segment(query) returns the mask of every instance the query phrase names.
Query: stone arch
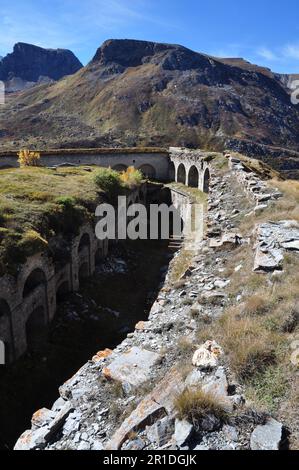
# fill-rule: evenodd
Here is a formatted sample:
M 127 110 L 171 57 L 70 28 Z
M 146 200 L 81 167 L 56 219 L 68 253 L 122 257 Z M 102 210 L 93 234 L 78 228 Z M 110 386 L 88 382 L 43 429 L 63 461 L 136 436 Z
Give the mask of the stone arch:
M 123 172 L 127 170 L 128 166 L 124 164 L 118 164 L 116 165 L 115 165 L 111 168 L 115 171 L 119 172 Z
M 81 237 L 78 246 L 78 253 L 79 253 L 86 247 L 88 247 L 90 250 L 91 244 L 90 235 L 87 233 L 83 233 Z
M 203 192 L 208 193 L 209 193 L 210 179 L 210 172 L 208 168 L 207 167 L 204 173 L 203 180 Z
M 43 306 L 39 306 L 32 311 L 27 320 L 26 325 L 26 332 L 27 350 L 30 352 L 38 352 L 44 345 L 46 337 L 47 329 L 47 325 L 46 312 Z
M 169 167 L 169 178 L 170 182 L 176 181 L 175 180 L 175 166 L 173 162 L 170 162 Z
M 177 182 L 184 184 L 186 184 L 186 169 L 184 164 L 182 163 L 178 166 L 177 173 Z
M 47 282 L 46 276 L 43 270 L 39 268 L 35 268 L 30 274 L 27 278 L 23 289 L 23 298 L 24 298 L 31 294 L 37 287 L 42 286 L 46 286 Z
M 6 300 L 0 298 L 0 339 L 4 344 L 4 350 L 5 358 L 4 356 L 5 363 L 9 363 L 14 357 L 14 347 L 13 334 L 12 325 L 11 310 Z
M 156 177 L 156 171 L 154 167 L 152 165 L 148 164 L 143 164 L 138 168 L 141 172 L 145 178 L 151 179 L 155 179 Z
M 199 172 L 196 166 L 194 164 L 192 167 L 191 165 L 188 175 L 188 186 L 195 188 L 198 188 L 199 186 Z

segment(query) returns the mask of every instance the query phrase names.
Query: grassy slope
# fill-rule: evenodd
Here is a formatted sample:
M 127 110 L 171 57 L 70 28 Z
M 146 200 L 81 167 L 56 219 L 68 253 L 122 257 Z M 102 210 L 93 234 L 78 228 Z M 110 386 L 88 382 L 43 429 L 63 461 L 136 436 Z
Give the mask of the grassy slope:
M 252 273 L 253 255 L 251 246 L 243 247 L 231 252 L 226 264 L 226 271 L 222 274 L 231 280 L 229 287 L 230 304 L 220 319 L 207 327 L 201 326 L 198 331 L 199 340 L 216 338 L 228 353 L 230 365 L 238 380 L 246 386 L 247 398 L 253 401 L 257 407 L 272 412 L 288 426 L 292 432 L 291 448 L 299 448 L 299 429 L 297 415 L 299 400 L 299 378 L 296 367 L 291 362 L 291 345 L 294 340 L 299 339 L 299 286 L 298 255 L 290 253 L 286 255 L 283 274 L 274 276 Z M 251 235 L 256 223 L 292 219 L 299 221 L 299 181 L 281 181 L 274 179 L 268 182 L 283 192 L 283 197 L 268 207 L 261 215 L 244 217 L 240 224 L 239 228 L 244 237 Z M 253 167 L 260 164 L 253 160 L 247 162 Z M 242 303 L 236 301 L 237 295 L 242 295 Z M 235 266 L 242 265 L 242 269 L 235 273 Z

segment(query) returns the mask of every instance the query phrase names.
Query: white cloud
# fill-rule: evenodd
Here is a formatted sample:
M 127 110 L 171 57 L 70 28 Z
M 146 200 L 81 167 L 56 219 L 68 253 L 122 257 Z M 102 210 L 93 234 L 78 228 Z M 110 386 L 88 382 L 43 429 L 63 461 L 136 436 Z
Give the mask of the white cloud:
M 259 56 L 269 61 L 274 61 L 279 60 L 278 56 L 273 51 L 266 47 L 260 47 L 257 51 L 258 56 Z
M 295 59 L 299 60 L 299 44 L 287 44 L 283 49 L 283 54 L 286 58 Z

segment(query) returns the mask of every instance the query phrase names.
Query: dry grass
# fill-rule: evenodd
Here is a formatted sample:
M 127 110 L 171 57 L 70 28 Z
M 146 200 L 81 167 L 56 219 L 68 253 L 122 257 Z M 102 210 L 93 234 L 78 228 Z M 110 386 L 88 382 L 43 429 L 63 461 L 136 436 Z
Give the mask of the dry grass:
M 213 415 L 223 421 L 226 419 L 226 413 L 223 405 L 219 398 L 211 394 L 206 393 L 199 389 L 195 390 L 191 388 L 188 388 L 175 398 L 175 408 L 177 412 L 178 418 L 182 420 L 185 419 L 196 426 L 201 420 L 210 415 Z

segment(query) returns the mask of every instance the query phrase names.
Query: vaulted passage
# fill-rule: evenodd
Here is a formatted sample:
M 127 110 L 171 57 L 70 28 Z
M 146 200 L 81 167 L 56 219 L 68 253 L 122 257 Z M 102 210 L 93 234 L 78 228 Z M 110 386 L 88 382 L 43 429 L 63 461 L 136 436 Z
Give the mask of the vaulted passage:
M 44 308 L 40 306 L 33 311 L 30 315 L 26 323 L 26 330 L 27 348 L 29 352 L 37 352 L 43 348 L 46 338 L 47 327 L 47 323 L 46 316 Z
M 155 179 L 156 177 L 156 172 L 155 168 L 152 165 L 146 164 L 139 166 L 139 169 L 142 173 L 145 178 L 151 179 Z
M 91 243 L 90 241 L 90 237 L 88 233 L 86 233 L 82 235 L 78 248 L 78 252 L 80 253 L 84 248 L 85 247 L 91 248 L 90 247 Z
M 189 171 L 188 178 L 188 186 L 195 188 L 198 188 L 199 186 L 199 172 L 196 166 L 192 166 Z
M 186 170 L 184 164 L 181 163 L 178 168 L 177 173 L 177 182 L 184 184 L 186 184 Z
M 31 273 L 27 279 L 24 286 L 23 293 L 23 298 L 27 297 L 28 296 L 38 287 L 44 285 L 45 287 L 46 283 L 46 278 L 45 273 L 40 269 L 38 268 L 31 272 Z
M 13 338 L 11 318 L 11 312 L 10 308 L 8 304 L 4 299 L 0 299 L 0 321 L 1 339 L 4 344 L 5 362 L 8 363 L 13 359 Z
M 203 185 L 203 190 L 205 193 L 209 193 L 210 179 L 210 173 L 209 169 L 206 169 L 204 174 Z
M 169 181 L 171 182 L 175 181 L 175 166 L 173 162 L 170 162 L 169 167 Z
M 56 294 L 56 303 L 58 303 L 64 300 L 71 289 L 70 288 L 70 283 L 67 281 L 64 282 L 63 281 L 57 289 Z
M 112 169 L 119 172 L 123 172 L 127 170 L 128 167 L 126 165 L 122 164 L 118 164 L 114 166 L 113 165 Z

